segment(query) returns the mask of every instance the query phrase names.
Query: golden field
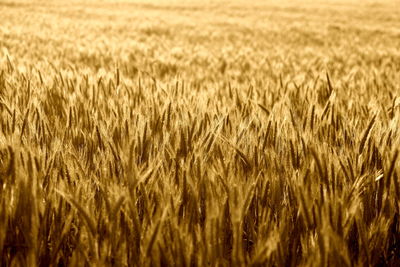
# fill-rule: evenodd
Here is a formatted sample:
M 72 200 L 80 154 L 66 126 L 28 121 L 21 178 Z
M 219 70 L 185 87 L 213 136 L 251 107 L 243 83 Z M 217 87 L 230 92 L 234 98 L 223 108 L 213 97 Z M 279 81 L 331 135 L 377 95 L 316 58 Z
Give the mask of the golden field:
M 202 1 L 155 0 L 143 1 L 26 1 L 0 0 L 0 266 L 400 266 L 400 97 L 400 5 L 395 1 Z

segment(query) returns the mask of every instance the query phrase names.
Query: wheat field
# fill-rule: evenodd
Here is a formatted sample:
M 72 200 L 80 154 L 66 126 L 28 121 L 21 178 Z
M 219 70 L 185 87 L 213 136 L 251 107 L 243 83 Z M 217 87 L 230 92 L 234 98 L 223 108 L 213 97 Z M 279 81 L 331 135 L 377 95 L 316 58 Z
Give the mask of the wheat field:
M 400 97 L 400 6 L 397 1 L 341 1 L 337 0 L 297 1 L 148 0 L 50 1 L 0 0 L 0 266 L 399 266 L 400 262 Z

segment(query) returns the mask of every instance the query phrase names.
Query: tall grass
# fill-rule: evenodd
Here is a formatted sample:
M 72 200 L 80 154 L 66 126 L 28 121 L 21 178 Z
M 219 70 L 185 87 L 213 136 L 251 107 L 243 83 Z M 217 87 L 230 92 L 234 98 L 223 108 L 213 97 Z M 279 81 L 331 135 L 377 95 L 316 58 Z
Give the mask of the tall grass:
M 399 50 L 384 50 L 385 56 L 345 50 L 348 59 L 336 58 L 324 65 L 318 40 L 311 41 L 297 28 L 290 37 L 279 36 L 276 42 L 296 41 L 286 46 L 305 51 L 299 41 L 312 42 L 314 54 L 298 58 L 281 58 L 281 51 L 271 53 L 272 63 L 266 59 L 263 66 L 257 59 L 257 49 L 251 45 L 249 57 L 243 54 L 236 65 L 227 54 L 205 68 L 207 59 L 196 53 L 191 59 L 185 51 L 180 57 L 149 65 L 141 55 L 135 64 L 119 55 L 114 56 L 117 64 L 108 64 L 106 55 L 93 52 L 93 57 L 70 59 L 73 64 L 67 67 L 60 54 L 50 55 L 35 65 L 33 54 L 24 55 L 18 46 L 9 46 L 0 61 L 0 260 L 1 266 L 90 266 L 95 265 L 138 266 L 397 266 L 400 261 L 400 206 L 399 129 L 400 111 L 397 59 Z M 166 40 L 175 40 L 170 30 L 145 28 L 145 34 L 168 35 Z M 230 33 L 245 37 L 246 33 L 229 28 Z M 192 47 L 189 39 L 181 39 L 188 49 Z M 82 48 L 83 54 L 90 54 L 90 46 Z M 154 7 L 144 6 L 149 15 Z M 192 60 L 192 65 L 182 64 L 184 60 Z M 222 44 L 210 37 L 217 47 Z M 379 40 L 371 32 L 371 40 Z M 61 12 L 74 9 L 66 6 Z M 249 38 L 257 40 L 258 36 L 254 34 Z M 232 40 L 233 47 L 241 47 Z M 343 38 L 350 38 L 345 31 Z M 240 10 L 230 7 L 231 12 Z

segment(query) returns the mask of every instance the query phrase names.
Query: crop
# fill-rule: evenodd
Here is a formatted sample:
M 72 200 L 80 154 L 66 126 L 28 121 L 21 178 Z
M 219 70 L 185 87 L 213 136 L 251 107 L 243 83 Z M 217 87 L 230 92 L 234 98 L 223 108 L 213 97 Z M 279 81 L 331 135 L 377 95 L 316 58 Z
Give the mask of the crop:
M 129 1 L 0 1 L 0 266 L 270 266 L 397 266 L 400 262 L 400 176 L 399 158 L 400 136 L 400 26 L 399 9 L 394 2 L 369 3 L 328 1 L 315 2 L 299 1 L 152 1 L 143 2 Z

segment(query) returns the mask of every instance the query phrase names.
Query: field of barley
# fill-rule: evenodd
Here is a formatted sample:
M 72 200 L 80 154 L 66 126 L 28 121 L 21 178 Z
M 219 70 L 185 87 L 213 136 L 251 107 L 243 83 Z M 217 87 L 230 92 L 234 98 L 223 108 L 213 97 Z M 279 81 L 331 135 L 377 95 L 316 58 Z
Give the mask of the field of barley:
M 0 266 L 400 266 L 400 6 L 397 0 L 370 1 L 310 0 L 277 1 L 211 0 L 92 0 L 70 1 L 0 0 Z

